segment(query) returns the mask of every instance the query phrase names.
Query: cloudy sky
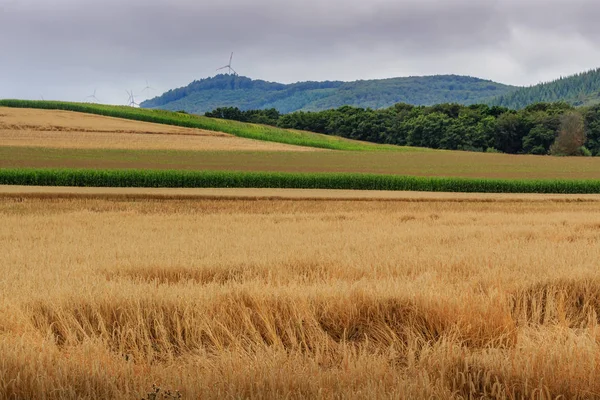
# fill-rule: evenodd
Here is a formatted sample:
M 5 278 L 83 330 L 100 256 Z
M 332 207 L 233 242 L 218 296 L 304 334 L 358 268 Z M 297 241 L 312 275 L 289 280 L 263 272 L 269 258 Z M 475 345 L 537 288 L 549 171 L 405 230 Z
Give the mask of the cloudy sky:
M 228 63 L 230 52 L 234 52 L 233 66 L 240 75 L 287 83 L 308 80 L 349 80 L 437 74 L 464 74 L 516 85 L 530 85 L 600 66 L 600 4 L 595 0 L 196 0 L 0 0 L 0 98 L 56 99 L 81 101 L 94 92 L 102 102 L 123 104 L 127 99 L 126 89 L 139 93 L 137 101 L 215 74 L 216 68 Z M 154 90 L 142 92 L 147 80 Z

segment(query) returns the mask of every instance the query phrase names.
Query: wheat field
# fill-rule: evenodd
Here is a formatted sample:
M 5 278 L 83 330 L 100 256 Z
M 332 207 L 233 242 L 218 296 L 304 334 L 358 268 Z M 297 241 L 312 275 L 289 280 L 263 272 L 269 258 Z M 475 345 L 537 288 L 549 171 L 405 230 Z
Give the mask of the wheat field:
M 13 194 L 0 199 L 0 398 L 89 399 L 182 398 L 186 399 L 333 398 L 356 399 L 387 398 L 472 398 L 511 399 L 600 398 L 600 277 L 597 269 L 600 244 L 600 202 L 594 199 L 542 198 L 462 198 L 454 200 L 409 198 L 390 201 L 353 200 L 101 198 L 52 195 L 41 198 Z
M 241 138 L 229 134 L 199 129 L 178 127 L 75 112 L 55 110 L 23 109 L 0 107 L 0 141 L 3 147 L 27 147 L 61 149 L 115 149 L 160 150 L 213 151 L 324 151 L 319 149 Z

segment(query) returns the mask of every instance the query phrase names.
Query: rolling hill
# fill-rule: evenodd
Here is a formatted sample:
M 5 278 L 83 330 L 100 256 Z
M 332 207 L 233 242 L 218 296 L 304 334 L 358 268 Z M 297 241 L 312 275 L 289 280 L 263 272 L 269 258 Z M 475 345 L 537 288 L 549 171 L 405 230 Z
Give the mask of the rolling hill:
M 152 123 L 199 129 L 216 132 L 220 132 L 243 138 L 301 146 L 335 150 L 364 151 L 378 150 L 383 151 L 413 151 L 415 149 L 392 145 L 384 145 L 348 139 L 342 137 L 254 124 L 210 118 L 204 116 L 173 112 L 162 110 L 153 110 L 121 106 L 106 105 L 87 103 L 75 103 L 55 101 L 41 101 L 0 99 L 0 107 L 23 108 L 67 111 L 92 114 Z M 5 118 L 3 113 L 0 113 L 0 117 Z
M 467 76 L 447 75 L 397 78 L 348 82 L 335 81 L 315 82 L 302 82 L 291 84 L 285 84 L 254 80 L 241 76 L 221 74 L 214 77 L 192 82 L 188 86 L 171 90 L 160 96 L 141 103 L 141 107 L 176 111 L 183 110 L 190 113 L 202 113 L 221 107 L 237 107 L 242 110 L 275 108 L 282 113 L 297 111 L 319 111 L 347 105 L 375 109 L 384 108 L 400 102 L 416 105 L 430 105 L 442 103 L 451 103 L 470 104 L 486 102 L 492 98 L 506 94 L 516 89 L 515 87 Z
M 502 106 L 515 109 L 520 109 L 532 104 L 542 102 L 554 102 L 563 101 L 574 106 L 586 106 L 600 103 L 600 68 L 566 77 L 562 77 L 553 81 L 528 87 L 520 88 L 500 96 L 489 102 L 490 105 Z

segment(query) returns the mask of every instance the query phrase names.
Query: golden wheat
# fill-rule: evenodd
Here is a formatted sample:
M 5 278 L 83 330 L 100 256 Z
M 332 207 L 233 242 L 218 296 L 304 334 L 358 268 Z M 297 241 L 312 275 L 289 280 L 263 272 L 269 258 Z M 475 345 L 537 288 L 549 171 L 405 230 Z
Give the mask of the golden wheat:
M 180 390 L 183 398 L 557 398 L 600 398 L 600 326 L 600 278 L 597 267 L 600 244 L 600 201 L 581 202 L 487 199 L 387 201 L 158 199 L 38 198 L 21 196 L 0 197 L 0 398 L 146 398 L 156 383 L 162 392 Z
M 66 111 L 4 108 L 0 107 L 0 140 L 2 146 L 25 147 L 38 147 L 66 149 L 124 149 L 216 151 L 220 150 L 273 151 L 324 151 L 318 149 L 235 137 L 226 133 L 164 125 Z

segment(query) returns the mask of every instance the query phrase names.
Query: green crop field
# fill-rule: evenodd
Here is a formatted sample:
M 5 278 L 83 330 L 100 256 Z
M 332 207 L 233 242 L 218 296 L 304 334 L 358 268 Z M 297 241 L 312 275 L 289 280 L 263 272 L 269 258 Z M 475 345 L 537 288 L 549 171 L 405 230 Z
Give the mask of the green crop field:
M 14 147 L 0 145 L 0 166 L 5 184 L 77 185 L 119 186 L 200 187 L 271 187 L 367 189 L 525 192 L 568 193 L 594 193 L 600 181 L 600 171 L 596 159 L 583 157 L 549 157 L 450 151 L 439 151 L 375 145 L 328 136 L 170 112 L 91 104 L 1 100 L 0 106 L 23 107 L 77 111 L 136 120 L 226 132 L 242 137 L 331 149 L 337 151 L 215 151 L 119 149 L 90 148 Z M 94 175 L 91 170 L 97 170 L 99 175 Z
M 350 140 L 344 138 L 307 132 L 284 129 L 263 125 L 251 124 L 167 111 L 136 108 L 124 106 L 119 106 L 84 103 L 77 103 L 53 101 L 0 100 L 0 107 L 27 108 L 73 111 L 134 120 L 155 123 L 208 130 L 227 133 L 240 137 L 259 140 L 311 147 L 336 150 L 361 151 L 429 151 L 425 149 L 420 149 L 388 145 L 382 145 Z
M 183 170 L 233 170 L 283 172 L 332 172 L 365 173 L 422 176 L 517 179 L 600 179 L 600 171 L 596 159 L 583 157 L 552 157 L 477 153 L 469 152 L 433 152 L 417 153 L 329 151 L 317 152 L 196 151 L 150 150 L 64 149 L 17 147 L 0 147 L 0 168 L 87 168 L 110 169 L 160 169 Z
M 0 184 L 11 185 L 108 187 L 154 187 L 177 188 L 286 188 L 319 189 L 388 190 L 400 190 L 446 192 L 511 193 L 561 193 L 565 194 L 600 193 L 600 180 L 515 180 L 417 177 L 390 175 L 362 174 L 252 172 L 228 171 L 185 171 L 163 170 L 109 170 L 87 169 L 0 169 Z

